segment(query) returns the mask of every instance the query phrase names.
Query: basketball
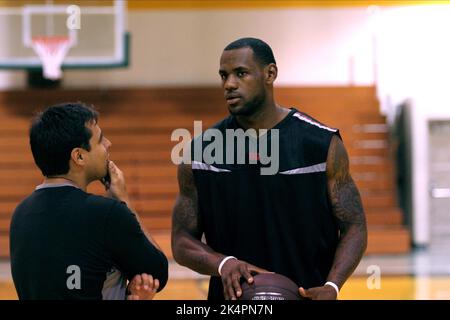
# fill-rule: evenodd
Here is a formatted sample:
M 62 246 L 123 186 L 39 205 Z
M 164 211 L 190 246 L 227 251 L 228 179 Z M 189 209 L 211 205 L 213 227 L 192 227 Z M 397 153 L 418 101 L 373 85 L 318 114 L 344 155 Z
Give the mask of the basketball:
M 251 284 L 245 281 L 241 284 L 242 294 L 239 300 L 300 300 L 302 299 L 298 291 L 298 286 L 290 279 L 280 274 L 274 273 L 262 273 L 254 276 L 254 282 Z

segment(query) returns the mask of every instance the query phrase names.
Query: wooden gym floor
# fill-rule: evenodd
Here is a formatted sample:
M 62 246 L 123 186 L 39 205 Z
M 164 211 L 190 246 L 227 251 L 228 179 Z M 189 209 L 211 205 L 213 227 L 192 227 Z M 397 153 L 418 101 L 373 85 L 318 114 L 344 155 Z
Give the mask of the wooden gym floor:
M 408 271 L 404 267 L 399 274 L 393 275 L 382 275 L 378 284 L 380 287 L 368 288 L 375 283 L 371 281 L 370 275 L 366 275 L 362 270 L 365 270 L 367 264 L 373 262 L 367 260 L 362 262 L 352 277 L 346 283 L 339 296 L 339 300 L 429 300 L 450 299 L 450 275 L 447 274 L 441 275 L 430 273 L 426 275 L 412 275 L 400 274 L 404 271 Z M 208 282 L 208 278 L 194 273 L 171 262 L 171 277 L 165 289 L 154 298 L 160 300 L 206 300 Z M 0 264 L 0 300 L 15 300 L 17 297 L 10 275 L 9 266 L 9 261 L 5 261 Z M 397 258 L 388 258 L 384 257 L 379 259 L 373 258 L 383 263 L 382 270 L 388 270 L 389 266 L 386 261 L 392 261 Z

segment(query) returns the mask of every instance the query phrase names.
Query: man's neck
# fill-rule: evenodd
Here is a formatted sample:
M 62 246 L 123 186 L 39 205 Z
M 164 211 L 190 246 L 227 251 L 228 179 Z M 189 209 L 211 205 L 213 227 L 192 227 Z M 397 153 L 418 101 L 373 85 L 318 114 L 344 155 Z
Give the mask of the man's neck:
M 271 129 L 284 119 L 289 112 L 289 110 L 280 106 L 273 102 L 267 106 L 261 107 L 260 111 L 250 116 L 235 116 L 239 124 L 246 129 L 252 128 L 256 130 L 265 129 Z
M 59 176 L 55 176 L 45 177 L 44 182 L 44 184 L 50 184 L 48 185 L 57 184 L 63 184 L 72 185 L 84 191 L 86 191 L 87 187 L 87 183 L 84 181 L 80 181 L 83 180 L 78 178 L 65 175 L 57 175 Z

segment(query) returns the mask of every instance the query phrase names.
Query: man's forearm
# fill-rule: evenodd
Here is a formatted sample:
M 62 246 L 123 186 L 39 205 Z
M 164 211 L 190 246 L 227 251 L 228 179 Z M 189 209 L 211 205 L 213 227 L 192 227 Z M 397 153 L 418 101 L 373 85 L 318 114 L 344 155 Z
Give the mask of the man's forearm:
M 129 209 L 129 210 L 133 212 L 137 220 L 140 225 L 142 230 L 144 233 L 146 237 L 150 242 L 154 246 L 160 251 L 162 252 L 162 250 L 155 240 L 152 237 L 147 230 L 143 224 L 139 215 L 135 209 L 134 208 L 128 196 L 124 196 L 116 199 L 118 200 L 125 203 Z
M 358 265 L 367 247 L 367 231 L 365 223 L 360 224 L 352 224 L 348 226 L 344 233 L 342 233 L 335 255 L 333 265 L 326 281 L 331 281 L 341 288 L 345 282 L 351 275 Z
M 212 250 L 209 246 L 185 232 L 180 231 L 180 234 L 176 235 L 176 239 L 174 240 L 173 250 L 174 258 L 179 264 L 187 267 L 201 274 L 215 276 L 219 276 L 218 271 L 218 266 L 225 256 Z
M 147 229 L 143 224 L 138 213 L 136 211 L 129 207 L 129 208 L 135 215 L 137 220 L 140 225 L 142 230 L 144 233 L 146 237 L 159 251 L 163 252 L 159 245 L 157 243 L 150 234 Z

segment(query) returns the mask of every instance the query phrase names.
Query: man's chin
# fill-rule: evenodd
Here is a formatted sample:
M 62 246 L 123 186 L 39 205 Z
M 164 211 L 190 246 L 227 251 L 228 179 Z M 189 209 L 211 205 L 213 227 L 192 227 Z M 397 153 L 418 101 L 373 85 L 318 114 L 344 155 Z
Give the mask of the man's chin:
M 243 112 L 244 107 L 243 106 L 239 106 L 238 105 L 234 106 L 228 106 L 229 113 L 233 115 L 241 115 L 245 112 Z

